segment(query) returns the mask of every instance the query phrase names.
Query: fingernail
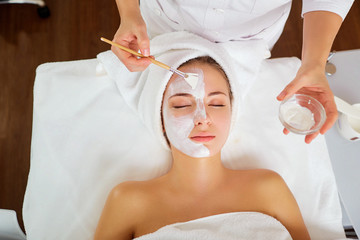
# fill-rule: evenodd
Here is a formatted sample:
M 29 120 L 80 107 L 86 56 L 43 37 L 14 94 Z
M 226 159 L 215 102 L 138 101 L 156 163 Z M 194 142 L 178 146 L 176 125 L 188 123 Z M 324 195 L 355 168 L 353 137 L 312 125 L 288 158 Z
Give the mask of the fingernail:
M 276 97 L 280 100 L 282 100 L 285 96 L 286 95 L 285 92 L 282 92 Z
M 148 57 L 150 54 L 150 53 L 149 49 L 145 49 L 143 55 Z

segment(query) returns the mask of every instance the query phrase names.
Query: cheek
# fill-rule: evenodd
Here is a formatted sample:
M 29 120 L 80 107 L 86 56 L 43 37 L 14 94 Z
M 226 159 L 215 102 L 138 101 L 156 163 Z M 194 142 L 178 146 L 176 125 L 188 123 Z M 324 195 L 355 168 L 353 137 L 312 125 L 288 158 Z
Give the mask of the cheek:
M 215 124 L 220 131 L 221 135 L 227 136 L 229 132 L 231 123 L 231 110 L 229 109 L 225 109 L 223 110 L 214 112 L 211 117 L 212 122 Z
M 185 115 L 178 113 L 179 116 L 175 116 L 178 114 L 173 115 L 170 111 L 163 115 L 164 116 L 163 120 L 165 131 L 169 138 L 173 137 L 171 136 L 176 136 L 180 138 L 187 138 L 189 134 L 193 127 L 193 116 L 194 115 L 190 114 Z M 174 139 L 169 139 L 170 141 Z
M 195 107 L 193 106 L 189 107 L 183 108 L 182 109 L 178 109 L 172 108 L 168 110 L 169 114 L 170 115 L 175 118 L 181 118 L 189 116 L 194 113 L 195 109 Z
M 220 124 L 226 126 L 224 125 L 228 125 L 227 122 L 228 124 L 231 120 L 231 110 L 228 108 L 223 108 L 225 109 L 217 110 L 215 109 L 211 114 L 211 118 L 214 123 Z
M 170 127 L 174 128 L 178 130 L 183 130 L 184 128 L 188 128 L 188 127 L 193 125 L 193 117 L 190 115 L 184 115 L 186 116 L 181 116 L 177 117 L 173 116 L 169 116 L 166 120 L 167 121 L 166 124 Z

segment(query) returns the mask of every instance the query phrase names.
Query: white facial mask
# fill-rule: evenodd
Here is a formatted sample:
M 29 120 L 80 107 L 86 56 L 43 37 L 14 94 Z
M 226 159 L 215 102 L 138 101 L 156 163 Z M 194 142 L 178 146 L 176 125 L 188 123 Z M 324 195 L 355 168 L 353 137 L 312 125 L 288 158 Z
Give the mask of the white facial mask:
M 203 100 L 205 95 L 205 90 L 204 75 L 201 69 L 193 69 L 193 72 L 199 74 L 199 78 L 196 86 L 193 90 L 191 87 L 183 78 L 179 77 L 174 80 L 168 87 L 168 91 L 164 97 L 163 110 L 164 123 L 166 131 L 167 136 L 172 145 L 179 150 L 185 154 L 189 156 L 197 158 L 206 157 L 210 155 L 209 149 L 200 143 L 193 142 L 189 137 L 190 134 L 194 127 L 197 120 L 206 119 L 206 112 Z M 168 101 L 170 97 L 179 93 L 184 93 L 191 94 L 195 99 L 196 105 L 196 109 L 192 113 L 178 117 L 173 116 L 169 111 L 169 106 Z

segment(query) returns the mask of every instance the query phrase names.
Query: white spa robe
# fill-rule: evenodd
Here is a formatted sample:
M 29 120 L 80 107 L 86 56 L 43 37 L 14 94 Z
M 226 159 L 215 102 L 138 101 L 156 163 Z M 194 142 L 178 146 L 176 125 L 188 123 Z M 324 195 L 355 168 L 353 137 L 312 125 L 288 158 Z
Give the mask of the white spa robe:
M 140 4 L 142 15 L 147 25 L 148 33 L 151 38 L 166 32 L 179 31 L 188 31 L 196 34 L 214 42 L 222 42 L 253 39 L 262 39 L 266 40 L 270 50 L 280 36 L 282 32 L 290 11 L 292 0 L 184 0 L 142 0 Z M 302 15 L 307 12 L 316 11 L 328 11 L 333 12 L 339 15 L 344 19 L 353 3 L 353 0 L 303 0 Z

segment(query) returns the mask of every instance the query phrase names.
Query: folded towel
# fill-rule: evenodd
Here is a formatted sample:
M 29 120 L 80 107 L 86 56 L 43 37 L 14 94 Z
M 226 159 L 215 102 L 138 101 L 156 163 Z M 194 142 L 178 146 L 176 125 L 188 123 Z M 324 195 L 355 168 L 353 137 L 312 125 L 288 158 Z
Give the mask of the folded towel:
M 264 240 L 287 240 L 292 239 L 288 231 L 279 221 L 272 217 L 258 212 L 235 212 L 216 215 L 181 223 L 177 223 L 165 226 L 155 232 L 135 238 L 135 240 L 165 240 L 169 239 L 174 240 L 224 240 L 255 240 L 259 239 Z

